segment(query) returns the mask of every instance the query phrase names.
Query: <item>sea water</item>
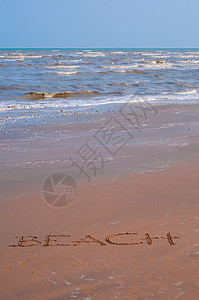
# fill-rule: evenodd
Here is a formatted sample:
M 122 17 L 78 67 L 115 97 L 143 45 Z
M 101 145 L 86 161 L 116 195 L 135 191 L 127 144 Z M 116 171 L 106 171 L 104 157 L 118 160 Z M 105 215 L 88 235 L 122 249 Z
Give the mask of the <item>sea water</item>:
M 74 110 L 81 107 L 90 107 L 98 105 L 103 105 L 115 103 L 125 103 L 126 101 L 145 100 L 154 101 L 162 103 L 197 103 L 199 99 L 199 49 L 89 49 L 31 49 L 26 50 L 20 49 L 7 50 L 3 49 L 0 52 L 0 109 L 1 115 L 6 112 L 6 116 L 11 115 L 17 112 L 21 114 L 26 113 L 30 113 L 36 109 L 57 109 Z

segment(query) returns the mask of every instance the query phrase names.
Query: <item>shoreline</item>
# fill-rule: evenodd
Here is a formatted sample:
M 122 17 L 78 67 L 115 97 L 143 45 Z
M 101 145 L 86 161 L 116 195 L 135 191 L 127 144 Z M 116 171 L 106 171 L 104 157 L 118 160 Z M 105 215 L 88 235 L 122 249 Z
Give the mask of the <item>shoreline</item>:
M 141 123 L 139 128 L 127 121 L 129 120 L 119 113 L 120 106 L 113 109 L 108 112 L 100 111 L 87 111 L 82 114 L 70 113 L 63 113 L 60 119 L 55 116 L 56 123 L 49 124 L 49 120 L 40 118 L 43 124 L 31 123 L 21 124 L 16 127 L 16 124 L 6 125 L 6 129 L 1 129 L 1 145 L 2 153 L 1 174 L 4 174 L 7 178 L 21 172 L 22 179 L 26 181 L 26 173 L 28 178 L 31 178 L 31 172 L 33 183 L 35 175 L 40 172 L 44 177 L 55 171 L 62 171 L 71 173 L 77 182 L 87 181 L 87 177 L 78 175 L 78 169 L 74 170 L 71 166 L 71 162 L 70 158 L 84 145 L 88 142 L 91 148 L 101 154 L 104 161 L 104 165 L 96 175 L 92 179 L 114 176 L 127 173 L 131 174 L 170 167 L 168 166 L 178 164 L 191 160 L 195 160 L 199 158 L 198 149 L 198 117 L 199 105 L 166 105 L 154 106 L 158 113 L 154 117 L 154 111 L 149 111 L 147 117 Z M 127 142 L 120 148 L 113 145 L 107 148 L 107 145 L 101 144 L 102 140 L 96 139 L 96 136 L 101 128 L 109 128 L 111 124 L 116 128 L 120 125 L 121 135 L 128 138 Z M 2 179 L 6 183 L 3 175 Z

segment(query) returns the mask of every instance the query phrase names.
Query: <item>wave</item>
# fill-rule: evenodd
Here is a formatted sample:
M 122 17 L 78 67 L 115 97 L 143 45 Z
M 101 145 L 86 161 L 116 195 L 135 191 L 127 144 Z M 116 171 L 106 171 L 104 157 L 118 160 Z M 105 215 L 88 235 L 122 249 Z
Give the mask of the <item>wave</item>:
M 129 84 L 125 82 L 121 83 L 110 83 L 107 85 L 112 86 L 129 86 Z
M 184 58 L 193 58 L 191 57 L 199 58 L 199 55 L 195 55 L 196 53 L 192 54 L 186 55 L 177 55 L 177 57 Z M 198 54 L 199 54 L 199 53 L 198 52 Z
M 100 52 L 90 52 L 90 51 L 87 53 L 81 55 L 84 57 L 98 57 L 99 56 L 103 57 L 106 55 Z
M 156 53 L 151 53 L 137 52 L 136 52 L 131 53 L 136 55 L 143 56 L 148 56 L 152 57 L 151 56 L 158 59 L 170 58 L 171 56 L 171 55 L 167 53 L 168 54 Z
M 1 85 L 0 87 L 0 91 L 7 90 L 19 90 L 23 89 L 27 87 L 26 85 L 12 85 L 14 86 Z
M 117 55 L 120 54 L 118 55 L 123 54 L 127 54 L 125 52 L 117 51 L 113 51 L 115 52 L 111 52 L 110 55 Z
M 162 54 L 156 53 L 145 52 L 141 52 L 137 53 L 139 52 L 134 52 L 134 54 L 137 54 L 145 56 L 156 56 L 154 57 L 159 56 L 163 55 Z
M 63 65 L 57 65 L 53 66 L 48 66 L 45 68 L 56 69 L 75 69 L 79 67 L 80 66 L 74 65 L 65 66 Z
M 173 67 L 174 65 L 173 63 L 165 61 L 166 60 L 161 60 L 155 59 L 157 60 L 147 60 L 143 62 L 140 64 L 139 65 L 140 67 L 149 68 L 166 68 Z
M 188 64 L 198 64 L 199 62 L 199 60 L 180 60 L 182 61 L 177 61 L 177 63 Z
M 168 55 L 153 55 L 157 58 L 170 58 L 172 56 Z
M 98 105 L 120 104 L 129 102 L 144 101 L 148 101 L 152 103 L 163 104 L 184 104 L 188 103 L 193 104 L 198 104 L 199 98 L 199 94 L 184 94 L 178 95 L 174 93 L 169 94 L 171 95 L 160 94 L 156 95 L 135 96 L 129 95 L 124 95 L 120 97 L 117 96 L 105 97 L 87 98 L 87 100 L 81 98 L 77 99 L 71 99 L 67 101 L 63 100 L 63 101 L 59 100 L 51 101 L 46 98 L 46 101 L 30 102 L 25 103 L 23 102 L 9 101 L 0 102 L 0 111 L 11 110 L 23 110 L 46 108 L 60 108 L 69 107 L 69 109 L 90 107 Z
M 70 71 L 66 72 L 68 71 L 64 72 L 54 71 L 53 74 L 55 74 L 65 76 L 70 76 L 79 74 L 82 72 L 74 71 Z
M 131 70 L 116 70 L 104 71 L 100 71 L 99 74 L 106 75 L 110 73 L 119 74 L 121 73 L 126 74 L 146 74 L 151 71 L 146 70 L 148 71 L 144 70 L 137 69 L 133 69 Z
M 21 55 L 17 53 L 16 55 L 10 54 L 5 55 L 1 55 L 0 58 L 7 59 L 13 60 L 11 59 L 18 60 L 24 60 L 26 58 L 40 58 L 44 56 L 40 55 L 27 55 L 21 54 Z
M 191 90 L 182 91 L 176 92 L 164 92 L 161 94 L 168 94 L 181 95 L 196 94 L 199 92 L 199 90 L 193 89 Z
M 146 69 L 152 69 L 169 68 L 174 66 L 174 64 L 169 62 L 167 62 L 164 60 L 146 60 L 142 59 L 137 61 L 137 64 L 129 65 L 108 65 L 100 66 L 100 68 L 113 70 L 117 70 L 121 72 L 127 72 L 124 70 L 139 68 Z
M 72 92 L 68 91 L 51 93 L 45 92 L 31 92 L 27 93 L 22 97 L 24 97 L 29 100 L 42 100 L 47 99 L 47 100 L 51 99 L 70 98 L 74 97 L 75 98 L 80 98 L 85 97 L 83 98 L 90 97 L 95 97 L 101 95 L 119 95 L 123 94 L 123 91 L 119 91 L 107 92 L 103 93 L 95 90 L 85 90 L 87 91 L 76 92 Z
M 138 64 L 134 64 L 136 65 L 114 65 L 100 66 L 100 68 L 109 69 L 130 69 L 134 68 L 138 66 Z
M 95 96 L 100 94 L 102 94 L 98 91 L 93 90 L 95 91 L 86 90 L 88 91 L 77 92 L 73 92 L 67 91 L 55 93 L 39 92 L 30 92 L 25 94 L 24 97 L 25 97 L 30 100 L 39 100 L 43 99 L 58 98 L 62 98 L 77 97 L 79 96 L 84 97 L 88 97 Z
M 147 74 L 147 71 L 142 70 L 138 69 L 135 69 L 131 70 L 122 70 L 114 71 L 118 73 L 135 74 Z
M 76 62 L 74 63 L 78 62 L 82 62 L 82 59 L 70 59 L 70 62 Z
M 159 60 L 155 59 L 157 60 L 149 60 L 147 61 L 146 59 L 145 63 L 148 64 L 163 64 L 168 63 L 164 60 Z

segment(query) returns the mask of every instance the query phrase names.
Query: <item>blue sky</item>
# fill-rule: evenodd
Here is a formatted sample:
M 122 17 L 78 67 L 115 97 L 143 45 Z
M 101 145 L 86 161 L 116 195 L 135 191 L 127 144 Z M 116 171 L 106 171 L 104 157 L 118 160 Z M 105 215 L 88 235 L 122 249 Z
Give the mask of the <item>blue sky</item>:
M 185 48 L 199 48 L 199 0 L 135 0 L 38 0 L 0 0 L 0 48 L 90 48 L 176 48 L 180 47 Z

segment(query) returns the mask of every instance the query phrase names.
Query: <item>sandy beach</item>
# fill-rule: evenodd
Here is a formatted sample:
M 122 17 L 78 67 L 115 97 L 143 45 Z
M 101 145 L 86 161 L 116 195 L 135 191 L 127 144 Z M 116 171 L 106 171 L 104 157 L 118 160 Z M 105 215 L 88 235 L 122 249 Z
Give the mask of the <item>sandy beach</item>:
M 0 300 L 199 300 L 199 38 L 199 1 L 136 1 L 46 0 L 0 0 Z
M 196 299 L 199 292 L 199 197 L 198 180 L 199 176 L 198 151 L 198 117 L 199 105 L 164 105 L 156 106 L 157 114 L 149 112 L 138 129 L 120 114 L 118 109 L 106 113 L 100 109 L 71 115 L 60 112 L 61 122 L 38 126 L 33 124 L 7 127 L 1 131 L 2 162 L 1 167 L 1 216 L 0 220 L 1 236 L 1 281 L 1 299 L 171 299 Z M 66 174 L 74 179 L 76 186 L 76 194 L 72 189 L 67 199 L 50 198 L 47 189 L 53 188 L 48 180 L 59 181 L 53 174 Z M 82 172 L 73 161 L 86 142 L 98 154 L 95 164 L 99 162 L 97 170 L 91 164 L 89 176 Z M 127 143 L 121 139 L 119 144 L 112 145 L 107 149 L 98 139 L 101 128 L 113 126 L 112 120 L 121 125 L 122 137 L 129 138 Z M 55 196 L 61 192 L 56 189 Z

